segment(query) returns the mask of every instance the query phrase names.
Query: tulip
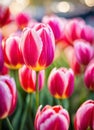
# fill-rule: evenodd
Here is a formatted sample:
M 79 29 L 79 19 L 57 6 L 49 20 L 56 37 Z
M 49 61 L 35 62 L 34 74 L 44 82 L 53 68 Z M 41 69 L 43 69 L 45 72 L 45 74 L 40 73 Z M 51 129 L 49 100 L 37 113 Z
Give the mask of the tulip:
M 70 20 L 69 21 L 66 25 L 64 31 L 65 35 L 68 40 L 69 41 L 71 42 L 69 43 L 73 45 L 73 41 L 74 41 L 80 38 L 80 35 L 81 29 L 85 24 L 84 20 L 75 18 Z
M 87 67 L 84 74 L 84 81 L 87 88 L 89 88 L 89 89 L 94 91 L 94 59 L 93 62 L 90 63 Z
M 33 28 L 27 28 L 23 31 L 21 43 L 21 49 L 25 64 L 32 69 L 37 70 L 35 71 L 39 71 L 46 68 L 47 67 L 51 64 L 54 58 L 55 48 L 55 41 L 53 33 L 50 27 L 47 25 L 40 23 L 36 24 Z
M 10 12 L 9 8 L 10 7 L 6 6 L 0 4 L 0 27 L 2 27 L 10 22 L 11 22 L 10 15 L 11 15 Z
M 72 95 L 74 88 L 74 74 L 72 69 L 69 69 L 69 70 L 65 68 L 61 67 L 63 68 L 60 68 L 56 70 L 56 68 L 55 68 L 52 70 L 48 79 L 48 88 L 50 92 L 54 97 L 59 99 L 66 98 L 70 97 Z
M 54 34 L 56 42 L 59 42 L 57 41 L 61 39 L 64 32 L 64 28 L 66 23 L 67 23 L 67 20 L 63 18 L 61 19 L 60 17 L 53 15 L 49 16 L 44 16 L 42 20 L 43 23 L 49 24 L 49 25 L 51 28 Z
M 13 69 L 17 69 L 21 67 L 23 63 L 23 59 L 22 55 L 20 51 L 20 40 L 19 36 L 11 36 L 4 42 L 3 46 L 3 50 L 4 54 L 5 64 L 8 68 Z
M 16 17 L 16 22 L 18 26 L 18 27 L 22 29 L 28 25 L 29 21 L 29 19 L 30 19 L 28 14 L 24 13 L 20 12 L 22 13 L 19 13 Z
M 2 48 L 2 37 L 0 33 L 0 71 L 2 71 L 4 64 L 4 58 Z
M 23 67 L 19 69 L 19 79 L 21 86 L 23 89 L 24 90 L 29 93 L 35 92 L 36 90 L 36 72 L 35 71 L 30 69 L 25 65 L 23 65 Z M 45 78 L 44 74 L 44 70 L 43 70 L 39 72 L 38 77 L 38 81 L 39 89 L 40 91 L 43 87 L 44 83 L 44 76 Z
M 17 94 L 16 85 L 14 79 L 10 77 L 8 75 L 6 76 L 0 76 L 0 119 L 1 119 L 5 118 L 13 113 L 16 107 L 17 99 Z
M 70 121 L 69 115 L 67 111 L 61 106 L 59 105 L 51 107 L 52 106 L 46 105 L 41 111 L 41 106 L 39 107 L 35 118 L 35 130 L 68 130 Z
M 88 42 L 81 40 L 77 40 L 74 42 L 74 46 L 76 57 L 79 63 L 83 65 L 87 65 L 90 61 L 94 55 L 93 48 Z
M 76 114 L 75 118 L 74 123 L 75 130 L 94 130 L 94 101 L 92 100 L 88 100 L 84 102 L 77 111 Z
M 94 41 L 94 28 L 88 25 L 84 25 L 81 29 L 80 34 L 80 38 L 85 40 L 91 43 L 91 45 Z

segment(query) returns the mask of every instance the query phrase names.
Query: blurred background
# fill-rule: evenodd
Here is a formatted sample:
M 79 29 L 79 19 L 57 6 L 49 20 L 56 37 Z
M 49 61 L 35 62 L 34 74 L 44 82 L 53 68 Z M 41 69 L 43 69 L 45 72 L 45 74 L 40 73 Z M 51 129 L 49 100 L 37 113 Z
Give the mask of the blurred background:
M 92 24 L 90 25 L 94 26 L 94 22 L 91 21 L 94 21 L 94 0 L 0 0 L 0 4 L 7 5 L 8 5 L 10 9 L 13 14 L 16 14 L 22 11 L 28 12 L 30 15 L 40 21 L 42 17 L 46 14 L 50 14 L 54 13 L 58 15 L 59 16 L 68 18 L 77 17 L 81 17 L 85 19 L 87 23 Z

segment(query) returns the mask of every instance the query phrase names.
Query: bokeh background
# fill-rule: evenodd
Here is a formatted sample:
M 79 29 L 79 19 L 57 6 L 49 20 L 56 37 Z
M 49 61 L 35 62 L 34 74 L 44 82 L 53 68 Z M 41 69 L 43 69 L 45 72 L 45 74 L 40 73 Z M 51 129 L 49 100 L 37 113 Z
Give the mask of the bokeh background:
M 0 4 L 7 5 L 9 6 L 10 10 L 13 14 L 17 14 L 22 11 L 27 12 L 33 17 L 40 21 L 43 16 L 43 15 L 48 14 L 54 13 L 58 15 L 59 16 L 68 18 L 77 17 L 75 16 L 79 17 L 79 16 L 85 19 L 87 23 L 92 24 L 90 25 L 94 26 L 94 0 L 0 0 Z

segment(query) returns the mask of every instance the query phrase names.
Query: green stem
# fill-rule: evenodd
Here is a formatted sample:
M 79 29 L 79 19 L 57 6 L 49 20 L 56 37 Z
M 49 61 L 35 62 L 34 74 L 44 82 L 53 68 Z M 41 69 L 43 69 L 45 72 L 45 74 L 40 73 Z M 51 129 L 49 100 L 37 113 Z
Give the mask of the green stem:
M 39 91 L 38 78 L 38 73 L 40 72 L 36 72 L 36 111 L 39 105 Z
M 13 128 L 10 122 L 8 116 L 6 119 L 8 126 L 10 130 L 13 130 Z
M 25 129 L 24 128 L 25 123 L 29 109 L 31 101 L 31 94 L 27 94 L 26 100 L 26 104 L 25 109 L 23 113 L 21 124 L 20 129 L 21 130 Z

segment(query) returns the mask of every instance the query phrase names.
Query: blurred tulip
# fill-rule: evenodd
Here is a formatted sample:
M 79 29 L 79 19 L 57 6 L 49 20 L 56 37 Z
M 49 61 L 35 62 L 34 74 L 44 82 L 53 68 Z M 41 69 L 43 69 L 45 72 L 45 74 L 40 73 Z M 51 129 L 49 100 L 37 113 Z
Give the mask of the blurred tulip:
M 56 42 L 59 42 L 57 41 L 61 39 L 64 32 L 64 28 L 66 23 L 67 23 L 67 20 L 63 18 L 61 19 L 60 17 L 53 15 L 49 16 L 44 16 L 42 20 L 43 23 L 49 24 L 49 25 L 51 28 L 54 34 Z
M 60 68 L 56 70 L 56 68 L 53 69 L 50 74 L 48 80 L 48 88 L 51 94 L 56 98 L 63 99 L 63 98 L 67 98 L 71 96 L 74 90 L 74 74 L 72 70 L 73 69 L 66 70 L 68 69 L 61 67 L 63 68 Z
M 90 63 L 87 67 L 85 71 L 84 77 L 84 81 L 86 85 L 87 89 L 88 87 L 89 89 L 94 91 L 94 59 L 93 62 Z
M 10 37 L 4 42 L 3 47 L 4 56 L 5 64 L 8 68 L 13 69 L 17 69 L 21 67 L 23 63 L 23 59 L 22 55 L 20 51 L 20 40 L 19 36 L 12 36 Z
M 70 21 L 66 24 L 64 32 L 66 37 L 68 40 L 69 41 L 71 42 L 69 43 L 73 45 L 73 41 L 79 39 L 80 37 L 80 33 L 81 29 L 84 25 L 85 24 L 84 20 L 76 18 L 70 20 L 68 20 Z
M 2 48 L 2 37 L 0 33 L 0 71 L 2 71 L 4 64 L 4 58 Z
M 91 43 L 93 43 L 94 41 L 94 28 L 88 25 L 84 25 L 81 29 L 80 34 L 80 38 L 85 40 Z
M 38 24 L 37 24 L 32 28 L 26 28 L 23 32 L 21 43 L 21 49 L 25 64 L 32 69 L 37 70 L 35 71 L 39 71 L 46 68 L 47 67 L 51 64 L 54 58 L 55 48 L 55 41 L 53 33 L 50 27 L 44 24 L 40 23 Z
M 94 101 L 92 100 L 88 100 L 84 102 L 77 111 L 76 114 L 74 122 L 75 130 L 94 130 Z
M 72 69 L 74 71 L 75 75 L 77 75 L 81 73 L 81 66 L 78 62 L 75 54 L 74 47 L 70 46 L 69 46 L 64 49 L 65 58 L 66 56 L 66 61 L 67 61 L 69 65 Z
M 22 29 L 28 25 L 30 18 L 28 14 L 24 13 L 20 12 L 22 13 L 20 13 L 16 16 L 16 20 L 15 18 L 17 24 L 20 29 Z
M 16 85 L 13 78 L 12 78 L 8 76 L 0 76 L 0 119 L 1 119 L 5 118 L 13 113 L 16 107 L 17 99 L 17 94 Z
M 1 27 L 9 23 L 10 21 L 11 23 L 10 14 L 11 16 L 10 12 L 9 7 L 2 5 L 0 5 L 0 27 Z
M 30 69 L 26 66 L 24 65 L 23 67 L 19 69 L 19 80 L 21 84 L 21 86 L 26 92 L 31 93 L 36 91 L 36 72 L 35 71 Z M 38 81 L 39 89 L 40 91 L 43 87 L 44 83 L 44 76 L 45 78 L 44 74 L 44 70 L 43 70 L 39 72 L 38 77 Z
M 61 106 L 59 105 L 51 107 L 52 106 L 47 105 L 41 110 L 40 111 L 41 107 L 41 106 L 39 107 L 35 118 L 35 130 L 68 130 L 70 121 L 69 115 L 67 111 Z
M 87 42 L 82 40 L 77 40 L 74 42 L 74 46 L 76 57 L 77 59 L 80 64 L 87 65 L 90 61 L 94 55 L 94 51 L 92 46 Z

